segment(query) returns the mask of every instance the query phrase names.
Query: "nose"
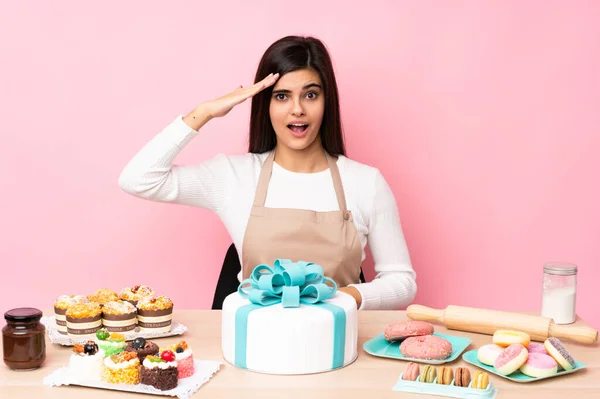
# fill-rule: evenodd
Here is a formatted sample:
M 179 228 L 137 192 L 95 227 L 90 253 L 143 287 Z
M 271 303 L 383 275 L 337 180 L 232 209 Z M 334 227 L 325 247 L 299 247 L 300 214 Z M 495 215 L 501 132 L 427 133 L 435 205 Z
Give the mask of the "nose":
M 291 107 L 291 114 L 296 117 L 305 115 L 304 114 L 304 112 L 300 99 L 297 99 L 293 101 Z

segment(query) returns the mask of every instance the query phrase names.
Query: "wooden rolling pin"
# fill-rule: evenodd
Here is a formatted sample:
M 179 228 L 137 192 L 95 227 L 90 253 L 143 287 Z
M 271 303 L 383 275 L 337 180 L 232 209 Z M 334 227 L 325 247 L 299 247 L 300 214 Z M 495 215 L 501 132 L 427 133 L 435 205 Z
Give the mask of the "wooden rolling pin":
M 411 320 L 436 321 L 441 322 L 447 329 L 493 335 L 496 330 L 505 329 L 521 331 L 529 334 L 532 340 L 541 342 L 550 337 L 568 339 L 585 344 L 592 344 L 597 342 L 598 332 L 591 327 L 579 325 L 563 325 L 555 324 L 553 320 L 546 317 L 516 313 L 450 305 L 446 309 L 440 310 L 418 305 L 410 305 L 407 309 L 407 315 Z

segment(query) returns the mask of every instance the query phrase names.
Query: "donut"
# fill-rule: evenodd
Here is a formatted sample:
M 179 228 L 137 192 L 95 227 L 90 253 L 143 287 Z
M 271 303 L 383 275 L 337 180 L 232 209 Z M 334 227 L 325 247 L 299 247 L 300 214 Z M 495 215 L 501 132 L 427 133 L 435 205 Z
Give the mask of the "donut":
M 400 353 L 406 357 L 419 359 L 436 360 L 440 360 L 447 359 L 452 354 L 452 346 L 450 342 L 438 336 L 432 335 L 425 335 L 423 336 L 417 336 L 406 338 L 400 345 Z
M 527 361 L 528 355 L 528 351 L 523 345 L 519 344 L 512 344 L 503 350 L 494 363 L 494 367 L 499 374 L 503 375 L 507 375 L 511 374 L 516 371 Z
M 524 332 L 509 330 L 497 330 L 493 336 L 493 343 L 503 347 L 507 347 L 513 344 L 520 344 L 527 348 L 530 343 L 530 336 Z
M 536 353 L 532 353 L 530 352 L 528 356 L 527 361 L 520 367 L 520 371 L 524 374 L 536 378 L 543 377 L 547 377 L 556 374 L 558 366 L 556 361 L 550 356 L 546 354 Z
M 544 345 L 545 344 L 537 343 L 530 343 L 528 347 L 527 348 L 529 353 L 539 353 L 547 355 L 548 353 L 545 348 Z
M 424 321 L 409 320 L 409 321 L 396 322 L 387 326 L 384 331 L 384 338 L 387 340 L 392 342 L 397 341 L 401 341 L 408 337 L 414 336 L 431 335 L 434 331 L 433 325 Z
M 486 365 L 493 366 L 496 360 L 500 354 L 504 349 L 504 348 L 498 345 L 494 344 L 488 344 L 479 348 L 477 352 L 477 357 L 480 362 Z
M 544 342 L 544 346 L 550 356 L 565 370 L 572 370 L 575 366 L 575 361 L 566 349 L 558 338 L 551 337 Z
M 413 362 L 409 362 L 406 367 L 405 371 L 404 371 L 402 379 L 405 380 L 411 381 L 415 381 L 419 375 L 420 371 L 420 369 L 419 365 Z

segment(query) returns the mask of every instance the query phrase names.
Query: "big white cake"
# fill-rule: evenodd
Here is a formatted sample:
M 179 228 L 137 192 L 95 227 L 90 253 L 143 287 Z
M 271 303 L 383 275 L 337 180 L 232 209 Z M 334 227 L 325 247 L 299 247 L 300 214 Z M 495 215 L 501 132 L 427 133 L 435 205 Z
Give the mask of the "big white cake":
M 352 296 L 338 291 L 334 296 L 320 303 L 314 304 L 302 304 L 298 307 L 283 307 L 281 303 L 266 306 L 252 305 L 250 301 L 236 292 L 226 297 L 222 307 L 222 349 L 225 360 L 236 366 L 257 372 L 273 374 L 306 374 L 330 371 L 351 364 L 357 358 L 357 346 L 358 330 L 356 301 Z M 241 348 L 236 348 L 236 341 L 241 346 L 239 334 L 244 330 L 244 325 L 236 325 L 236 314 L 242 307 L 252 306 L 246 317 L 238 317 L 237 324 L 243 319 L 247 320 L 246 330 L 245 351 L 240 352 Z M 334 317 L 331 304 L 346 315 L 342 331 L 334 331 Z M 337 341 L 337 361 L 334 357 L 334 341 Z M 338 329 L 342 325 L 338 319 Z

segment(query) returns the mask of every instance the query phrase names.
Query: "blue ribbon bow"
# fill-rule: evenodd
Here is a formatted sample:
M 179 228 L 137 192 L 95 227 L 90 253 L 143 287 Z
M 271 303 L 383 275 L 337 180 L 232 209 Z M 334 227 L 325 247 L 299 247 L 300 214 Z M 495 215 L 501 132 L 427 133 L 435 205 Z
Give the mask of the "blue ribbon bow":
M 249 278 L 241 282 L 238 288 L 238 293 L 246 299 L 255 304 L 263 306 L 269 306 L 280 302 L 283 307 L 299 307 L 300 303 L 311 304 L 321 302 L 334 296 L 337 291 L 337 284 L 331 278 L 325 277 L 323 268 L 319 265 L 310 262 L 300 261 L 295 263 L 286 259 L 277 259 L 272 268 L 264 264 L 256 266 Z

